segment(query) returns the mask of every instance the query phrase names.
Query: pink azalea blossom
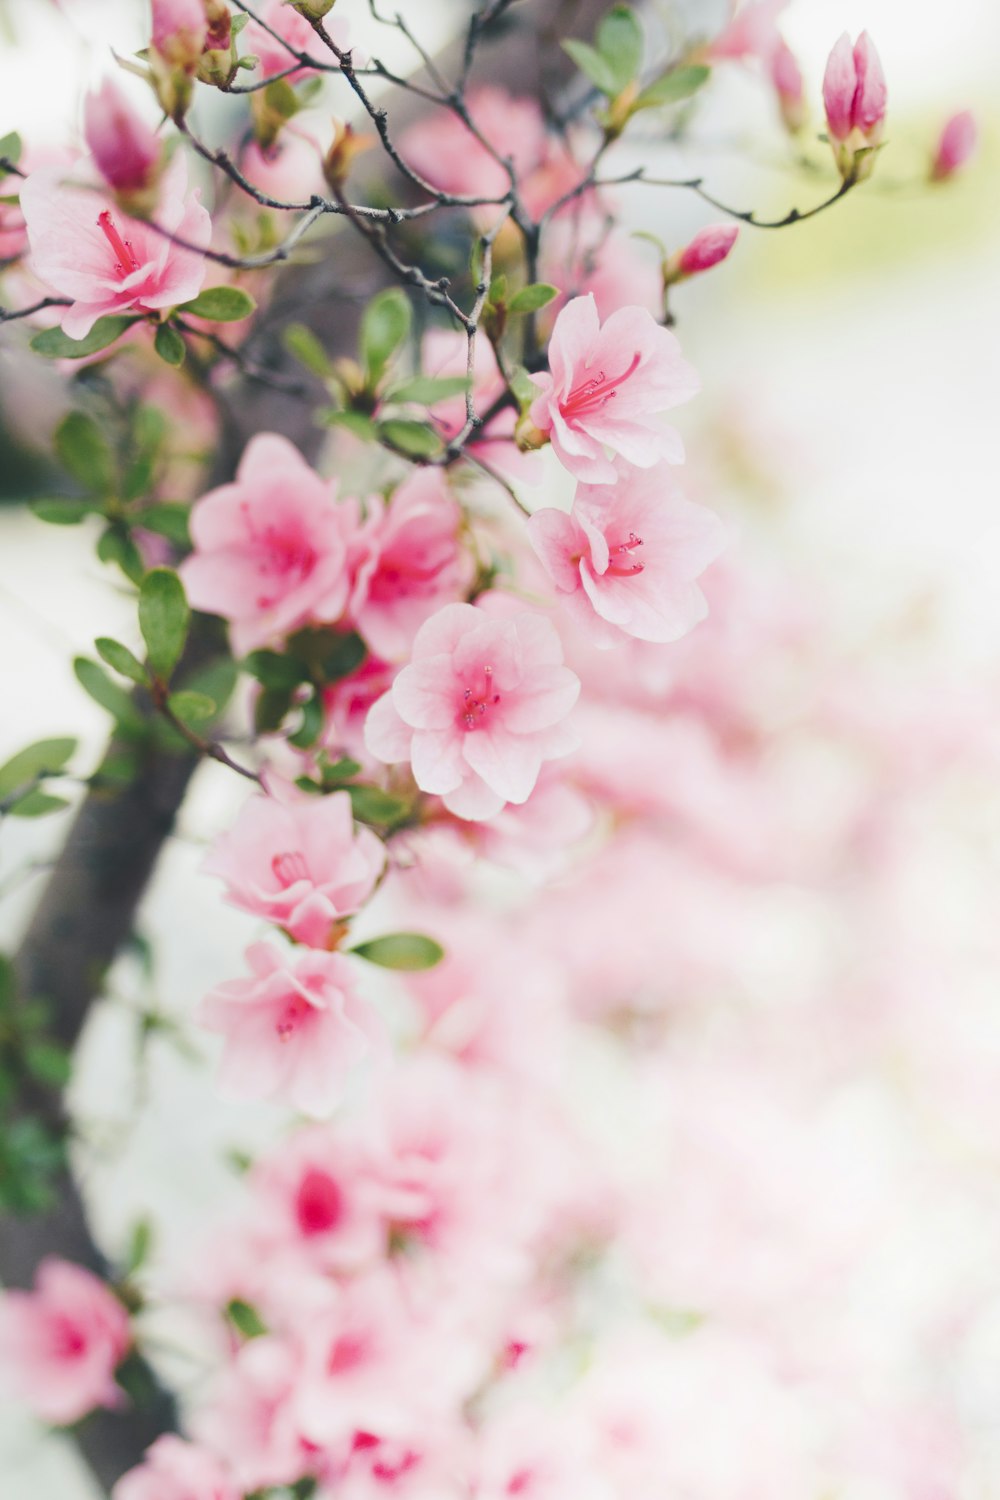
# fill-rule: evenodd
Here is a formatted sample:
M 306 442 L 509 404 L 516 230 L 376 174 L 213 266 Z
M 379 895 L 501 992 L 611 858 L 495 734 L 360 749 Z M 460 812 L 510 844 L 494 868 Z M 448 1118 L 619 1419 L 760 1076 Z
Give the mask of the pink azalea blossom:
M 637 466 L 648 469 L 662 459 L 672 462 L 683 461 L 683 447 L 677 432 L 658 423 L 660 413 L 691 398 L 699 388 L 696 374 L 681 356 L 678 340 L 643 308 L 623 307 L 601 325 L 594 296 L 590 294 L 570 300 L 555 320 L 549 347 L 550 372 L 532 377 L 541 390 L 530 409 L 530 419 L 540 431 L 549 435 L 554 451 L 564 467 L 582 481 L 613 483 L 617 473 L 605 450 L 609 448 Z
M 364 728 L 368 713 L 374 702 L 389 689 L 396 671 L 390 664 L 370 654 L 356 671 L 325 689 L 323 699 L 325 722 L 321 737 L 321 745 L 335 757 L 346 754 L 353 758 L 367 760 L 364 737 Z
M 197 1413 L 196 1430 L 200 1442 L 229 1456 L 241 1497 L 247 1491 L 291 1484 L 322 1466 L 322 1455 L 304 1435 L 296 1413 L 296 1396 L 303 1372 L 302 1351 L 297 1341 L 273 1336 L 254 1337 L 241 1348 L 225 1372 L 209 1402 Z
M 239 463 L 234 481 L 206 494 L 195 505 L 190 522 L 194 551 L 179 569 L 192 606 L 229 619 L 234 650 L 239 654 L 279 641 L 306 623 L 335 621 L 346 608 L 349 590 L 347 540 L 354 511 L 335 503 L 335 484 L 320 477 L 287 439 L 275 434 L 259 434 L 250 441 Z
M 206 1449 L 171 1435 L 164 1435 L 156 1440 L 149 1449 L 142 1464 L 126 1473 L 114 1487 L 111 1500 L 239 1500 L 234 1480 L 219 1459 Z
M 372 894 L 385 862 L 384 844 L 368 829 L 354 827 L 350 797 L 344 790 L 319 799 L 280 800 L 274 796 L 253 795 L 244 804 L 234 826 L 218 838 L 201 868 L 226 882 L 228 903 L 277 924 L 297 942 L 316 948 L 325 947 L 336 924 L 357 911 Z
M 312 1263 L 342 1271 L 374 1263 L 385 1248 L 385 1234 L 376 1191 L 366 1170 L 366 1155 L 344 1131 L 333 1127 L 315 1126 L 297 1132 L 255 1165 L 251 1183 L 257 1212 L 255 1218 L 264 1237 L 279 1244 L 292 1244 L 304 1250 Z
M 570 515 L 550 507 L 536 512 L 529 521 L 529 539 L 557 588 L 559 599 L 603 646 L 612 645 L 626 635 L 653 642 L 670 642 L 689 632 L 707 613 L 707 604 L 695 580 L 718 555 L 725 544 L 725 528 L 712 512 L 683 498 L 675 487 L 669 468 L 639 470 L 620 464 L 616 486 L 579 485 Z
M 421 627 L 414 641 L 411 663 L 398 674 L 391 689 L 371 708 L 366 727 L 366 743 L 373 756 L 387 763 L 409 760 L 418 787 L 439 796 L 457 817 L 480 819 L 494 815 L 507 802 L 522 803 L 531 795 L 543 762 L 569 752 L 576 740 L 564 722 L 579 694 L 579 679 L 563 665 L 562 645 L 549 621 L 525 611 L 500 619 L 470 604 L 451 604 L 441 610 Z
M 634 237 L 620 229 L 607 229 L 604 219 L 597 215 L 583 215 L 581 221 L 568 217 L 558 218 L 545 229 L 539 277 L 557 286 L 571 297 L 593 293 L 600 319 L 605 320 L 625 306 L 640 306 L 655 316 L 661 312 L 663 303 L 663 282 L 657 259 L 641 249 Z M 566 299 L 561 297 L 546 309 L 546 314 L 557 311 Z
M 931 171 L 932 181 L 942 181 L 951 177 L 968 162 L 975 152 L 978 142 L 978 129 L 975 115 L 967 109 L 950 117 L 943 129 L 937 146 Z
M 72 300 L 62 314 L 61 327 L 70 338 L 83 339 L 101 316 L 132 311 L 140 314 L 172 308 L 195 298 L 203 285 L 206 269 L 204 256 L 177 245 L 145 224 L 123 214 L 117 206 L 89 190 L 65 182 L 65 169 L 51 167 L 32 172 L 21 186 L 20 200 L 30 244 L 32 269 L 53 292 Z M 185 197 L 186 160 L 179 152 L 163 181 L 156 220 L 164 229 L 197 246 L 208 247 L 211 231 L 210 214 L 199 204 L 199 189 Z
M 74 1423 L 96 1407 L 118 1407 L 125 1399 L 113 1377 L 130 1344 L 129 1319 L 124 1307 L 99 1278 L 81 1266 L 50 1256 L 39 1265 L 33 1291 L 8 1290 L 0 1302 L 0 1361 L 13 1392 L 43 1421 L 59 1426 Z
M 871 169 L 872 157 L 858 159 L 857 152 L 879 145 L 882 136 L 887 102 L 886 80 L 878 54 L 867 32 L 863 32 L 852 49 L 847 33 L 842 35 L 829 56 L 823 82 L 823 93 L 828 133 L 842 176 L 866 177 Z
M 104 178 L 115 190 L 126 194 L 140 192 L 152 185 L 161 156 L 161 140 L 111 79 L 105 79 L 100 89 L 87 94 L 84 106 L 84 134 L 95 163 Z
M 416 629 L 445 603 L 457 599 L 471 580 L 471 561 L 458 543 L 463 514 L 440 468 L 417 469 L 398 486 L 387 505 L 379 499 L 371 501 L 375 524 L 367 536 L 369 551 L 354 579 L 350 609 L 351 620 L 373 652 L 388 661 L 405 661 Z
M 225 1036 L 225 1043 L 219 1077 L 221 1090 L 229 1097 L 245 1099 L 270 1098 L 291 1104 L 308 1115 L 323 1116 L 339 1102 L 349 1073 L 369 1055 L 381 1032 L 375 1012 L 356 995 L 351 964 L 340 954 L 313 951 L 295 960 L 268 943 L 256 943 L 246 951 L 252 977 L 223 982 L 202 1000 L 198 1014 L 200 1024 Z
M 727 258 L 733 247 L 740 231 L 736 224 L 720 224 L 708 226 L 697 233 L 678 255 L 676 261 L 676 269 L 679 276 L 688 277 L 709 270 Z

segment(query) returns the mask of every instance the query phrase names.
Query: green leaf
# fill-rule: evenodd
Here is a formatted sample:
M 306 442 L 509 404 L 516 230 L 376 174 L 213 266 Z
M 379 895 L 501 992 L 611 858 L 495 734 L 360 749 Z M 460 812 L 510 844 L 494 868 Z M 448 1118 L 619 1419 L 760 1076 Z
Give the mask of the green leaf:
M 337 634 L 330 646 L 323 654 L 319 664 L 320 674 L 326 683 L 339 681 L 348 676 L 359 667 L 366 657 L 367 650 L 363 640 L 355 633 Z
M 551 284 L 543 283 L 530 283 L 517 292 L 508 304 L 508 312 L 513 315 L 532 313 L 545 306 L 559 295 L 559 289 Z
M 77 748 L 77 739 L 68 737 L 42 739 L 33 743 L 13 756 L 0 767 L 0 798 L 4 798 L 42 776 L 60 773 Z
M 18 987 L 14 964 L 8 955 L 0 953 L 0 1016 L 9 1014 L 16 1000 Z
M 176 718 L 186 725 L 202 724 L 216 716 L 217 706 L 215 700 L 202 693 L 188 690 L 181 690 L 168 696 L 167 705 Z
M 148 681 L 148 673 L 144 666 L 127 646 L 111 638 L 100 637 L 95 640 L 95 648 L 104 662 L 119 674 L 140 685 L 146 685 Z
M 627 5 L 617 5 L 602 18 L 597 30 L 596 39 L 597 51 L 612 70 L 617 84 L 615 92 L 620 94 L 641 72 L 644 39 L 641 26 L 634 12 Z
M 322 767 L 323 785 L 335 785 L 351 779 L 360 773 L 362 769 L 362 764 L 349 757 L 343 757 L 334 762 Z
M 261 649 L 250 653 L 241 664 L 246 672 L 267 688 L 292 690 L 308 677 L 308 670 L 304 663 L 295 658 L 269 650 Z
M 244 1338 L 249 1339 L 265 1335 L 269 1330 L 254 1307 L 242 1299 L 234 1298 L 227 1304 L 226 1315 L 236 1329 Z
M 121 526 L 114 524 L 104 531 L 98 540 L 96 550 L 101 561 L 119 566 L 127 578 L 135 584 L 139 584 L 145 572 L 145 566 L 139 549 L 128 532 Z
M 45 497 L 30 501 L 30 509 L 41 520 L 50 524 L 61 525 L 75 525 L 83 521 L 87 515 L 92 514 L 95 509 L 93 504 L 85 500 L 62 497 Z
M 386 394 L 385 400 L 396 402 L 414 402 L 429 406 L 443 400 L 465 395 L 469 384 L 467 378 L 459 376 L 448 377 L 415 376 L 390 389 Z
M 44 816 L 62 809 L 70 805 L 68 799 L 36 789 L 33 789 L 20 797 L 6 810 L 10 816 L 31 818 Z
M 394 934 L 370 940 L 357 945 L 347 951 L 370 962 L 389 969 L 411 971 L 425 970 L 434 967 L 444 957 L 444 951 L 440 944 L 425 935 L 407 932 Z
M 4 158 L 12 165 L 18 165 L 23 149 L 22 139 L 18 132 L 14 131 L 6 134 L 0 138 L 0 158 Z
M 391 359 L 408 335 L 412 318 L 411 304 L 405 294 L 399 288 L 389 288 L 378 295 L 368 304 L 362 316 L 360 346 L 369 385 L 374 388 Z
M 215 705 L 214 717 L 218 717 L 229 701 L 235 689 L 239 674 L 236 663 L 229 656 L 220 656 L 208 662 L 193 672 L 184 676 L 180 685 L 180 690 L 193 692 L 212 700 Z
M 410 809 L 409 803 L 400 798 L 387 793 L 380 788 L 369 784 L 356 784 L 347 787 L 352 803 L 353 815 L 357 821 L 383 827 L 390 827 L 408 816 Z
M 186 347 L 182 335 L 170 323 L 162 323 L 157 328 L 154 340 L 154 348 L 156 353 L 164 362 L 173 367 L 178 367 L 183 364 L 186 353 Z
M 188 506 L 172 502 L 163 502 L 145 508 L 134 516 L 134 524 L 142 528 L 163 536 L 177 546 L 186 548 L 190 546 L 189 522 L 190 510 Z
M 73 663 L 74 672 L 80 684 L 92 699 L 112 715 L 122 730 L 127 733 L 144 734 L 147 727 L 146 722 L 129 695 L 111 679 L 98 663 L 79 656 Z
M 323 727 L 323 706 L 321 694 L 316 693 L 302 705 L 302 716 L 299 728 L 288 736 L 289 743 L 299 749 L 307 749 L 314 745 Z
M 712 69 L 703 65 L 690 65 L 674 69 L 653 82 L 638 95 L 632 107 L 632 113 L 642 110 L 677 103 L 691 96 L 701 88 L 710 76 Z
M 300 109 L 300 102 L 294 89 L 287 79 L 277 79 L 269 84 L 263 92 L 267 110 L 284 120 L 292 118 Z
M 522 410 L 527 409 L 539 395 L 539 387 L 531 378 L 524 366 L 517 366 L 512 373 L 510 382 L 511 388 Z
M 426 424 L 406 419 L 390 419 L 376 424 L 377 437 L 386 445 L 410 457 L 433 457 L 441 453 L 443 446 L 439 435 Z
M 54 447 L 59 460 L 71 475 L 89 492 L 105 495 L 112 489 L 114 472 L 113 457 L 109 444 L 97 424 L 82 412 L 74 411 L 67 414 L 57 429 L 54 438 Z
M 89 333 L 81 340 L 72 340 L 58 328 L 47 329 L 35 335 L 30 342 L 30 347 L 37 353 L 50 358 L 82 358 L 99 352 L 113 344 L 123 333 L 140 319 L 132 316 L 114 315 L 98 319 Z
M 284 688 L 264 688 L 257 697 L 254 706 L 254 723 L 257 734 L 275 733 L 280 727 L 292 704 L 292 691 Z
M 329 357 L 315 334 L 305 325 L 296 323 L 288 326 L 284 333 L 284 343 L 287 350 L 309 371 L 322 379 L 331 375 L 332 367 Z
M 219 286 L 203 290 L 196 298 L 181 307 L 183 312 L 216 322 L 231 322 L 241 320 L 251 315 L 257 308 L 256 300 L 243 289 L 227 286 Z
M 562 41 L 561 45 L 580 70 L 602 93 L 612 98 L 620 91 L 617 80 L 617 74 L 605 57 L 590 45 L 582 41 L 571 39 Z
M 190 620 L 190 611 L 181 580 L 175 572 L 166 568 L 156 568 L 149 571 L 142 581 L 139 600 L 139 624 L 147 649 L 150 666 L 158 678 L 168 681 L 181 656 L 187 637 Z
M 342 427 L 351 432 L 362 440 L 369 441 L 374 440 L 376 433 L 374 424 L 369 417 L 362 413 L 351 410 L 329 409 L 322 413 L 322 421 L 329 426 Z
M 129 1238 L 122 1269 L 124 1278 L 128 1279 L 136 1274 L 147 1261 L 152 1247 L 154 1235 L 151 1220 L 142 1217 L 134 1225 Z
M 57 1089 L 65 1088 L 71 1075 L 71 1058 L 65 1049 L 52 1042 L 43 1040 L 31 1043 L 25 1049 L 25 1063 L 31 1076 L 46 1086 Z

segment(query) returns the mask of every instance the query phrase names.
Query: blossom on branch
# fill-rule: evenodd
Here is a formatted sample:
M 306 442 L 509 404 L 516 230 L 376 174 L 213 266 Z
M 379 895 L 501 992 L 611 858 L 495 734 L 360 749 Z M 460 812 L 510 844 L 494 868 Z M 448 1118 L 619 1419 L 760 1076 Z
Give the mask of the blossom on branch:
M 164 1435 L 156 1440 L 147 1452 L 143 1463 L 123 1476 L 112 1492 L 112 1500 L 239 1500 L 234 1481 L 220 1460 L 206 1449 L 171 1435 Z

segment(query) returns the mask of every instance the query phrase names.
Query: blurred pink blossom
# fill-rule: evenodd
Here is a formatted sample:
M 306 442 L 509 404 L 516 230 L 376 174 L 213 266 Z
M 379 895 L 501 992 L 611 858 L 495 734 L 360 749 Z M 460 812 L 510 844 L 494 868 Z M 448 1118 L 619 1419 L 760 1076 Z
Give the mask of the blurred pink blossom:
M 107 183 L 117 191 L 126 194 L 141 192 L 153 184 L 162 151 L 161 140 L 114 82 L 106 78 L 99 89 L 88 93 L 84 105 L 84 134 L 95 163 Z
M 942 181 L 951 177 L 971 160 L 977 148 L 979 133 L 975 115 L 967 109 L 950 117 L 943 128 L 937 145 L 931 170 L 932 181 Z
M 143 1463 L 123 1476 L 113 1488 L 112 1500 L 239 1500 L 234 1480 L 219 1458 L 208 1450 L 171 1435 L 164 1435 L 156 1440 L 147 1451 Z

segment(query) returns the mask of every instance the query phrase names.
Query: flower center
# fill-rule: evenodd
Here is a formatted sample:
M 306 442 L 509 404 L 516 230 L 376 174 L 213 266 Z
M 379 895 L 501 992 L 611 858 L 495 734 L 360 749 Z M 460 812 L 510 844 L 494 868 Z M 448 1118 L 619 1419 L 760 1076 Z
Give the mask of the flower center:
M 637 351 L 633 356 L 627 369 L 621 375 L 609 377 L 603 369 L 594 377 L 573 389 L 561 404 L 564 417 L 571 420 L 577 420 L 597 412 L 616 395 L 618 387 L 630 377 L 640 363 L 641 354 Z
M 327 1232 L 337 1224 L 343 1213 L 343 1196 L 336 1182 L 328 1174 L 317 1169 L 308 1169 L 302 1178 L 296 1198 L 296 1212 L 299 1225 L 303 1233 L 308 1236 Z
M 626 577 L 638 575 L 644 570 L 644 564 L 632 555 L 635 550 L 643 545 L 643 539 L 630 530 L 627 540 L 609 548 L 609 561 L 605 576 Z
M 308 880 L 309 874 L 305 856 L 299 851 L 279 853 L 271 859 L 271 868 L 274 875 L 282 889 L 286 889 L 298 881 L 303 880 Z
M 116 268 L 120 275 L 124 277 L 140 269 L 140 263 L 129 241 L 123 239 L 109 211 L 105 209 L 98 217 L 97 223 L 116 256 Z
M 307 1002 L 297 995 L 289 997 L 275 1024 L 275 1029 L 280 1041 L 285 1044 L 290 1041 L 311 1009 Z
M 492 666 L 487 665 L 482 668 L 482 677 L 480 685 L 466 686 L 463 691 L 460 710 L 460 721 L 466 731 L 471 731 L 481 727 L 488 711 L 501 701 L 500 694 L 494 690 Z

